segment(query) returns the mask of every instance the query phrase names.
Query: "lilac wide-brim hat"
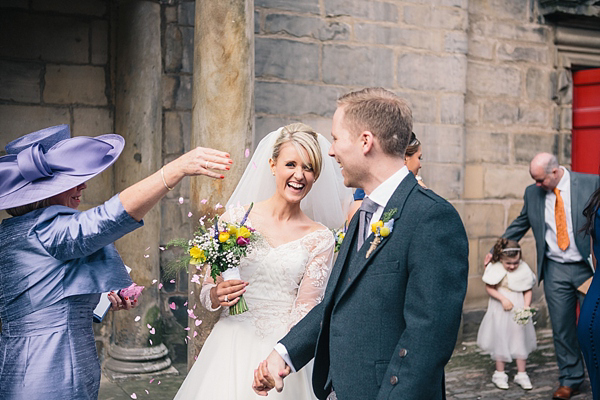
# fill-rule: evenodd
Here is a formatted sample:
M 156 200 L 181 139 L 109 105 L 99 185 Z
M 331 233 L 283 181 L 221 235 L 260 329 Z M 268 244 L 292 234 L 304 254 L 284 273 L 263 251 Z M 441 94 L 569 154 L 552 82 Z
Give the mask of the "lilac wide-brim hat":
M 82 136 L 71 138 L 69 125 L 59 125 L 25 135 L 9 143 L 5 148 L 7 155 L 0 158 L 0 210 L 21 206 L 49 198 L 79 185 L 94 177 L 114 163 L 124 148 L 124 138 L 115 134 L 108 134 L 95 137 Z

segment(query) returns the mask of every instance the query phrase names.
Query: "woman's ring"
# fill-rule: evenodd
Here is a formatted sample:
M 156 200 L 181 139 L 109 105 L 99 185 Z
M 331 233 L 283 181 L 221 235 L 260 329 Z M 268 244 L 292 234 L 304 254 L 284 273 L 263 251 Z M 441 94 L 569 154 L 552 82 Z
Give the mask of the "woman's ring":
M 207 160 L 205 164 L 205 169 L 209 169 L 208 168 L 209 161 Z
M 224 301 L 225 302 L 229 302 L 228 296 L 226 295 L 225 294 Z

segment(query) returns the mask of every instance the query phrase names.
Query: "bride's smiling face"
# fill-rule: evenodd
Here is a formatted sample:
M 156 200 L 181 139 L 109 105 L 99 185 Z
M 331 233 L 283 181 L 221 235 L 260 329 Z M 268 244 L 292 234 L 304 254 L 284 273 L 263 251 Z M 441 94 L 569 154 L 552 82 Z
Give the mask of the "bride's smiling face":
M 294 145 L 290 143 L 284 143 L 281 147 L 277 161 L 269 160 L 271 169 L 275 177 L 276 189 L 280 196 L 292 203 L 298 203 L 309 193 L 315 180 L 315 174 L 311 165 L 307 165 L 305 161 L 309 159 L 307 151 L 302 147 L 303 155 L 299 154 Z

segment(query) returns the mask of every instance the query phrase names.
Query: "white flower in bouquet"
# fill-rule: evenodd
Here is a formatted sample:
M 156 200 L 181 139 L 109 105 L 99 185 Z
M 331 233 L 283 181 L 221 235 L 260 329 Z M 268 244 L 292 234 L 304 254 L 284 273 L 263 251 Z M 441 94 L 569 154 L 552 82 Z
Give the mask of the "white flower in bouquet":
M 532 318 L 536 313 L 538 311 L 534 308 L 528 307 L 523 307 L 525 308 L 516 309 L 514 310 L 514 314 L 513 318 L 517 324 L 522 325 L 526 325 Z

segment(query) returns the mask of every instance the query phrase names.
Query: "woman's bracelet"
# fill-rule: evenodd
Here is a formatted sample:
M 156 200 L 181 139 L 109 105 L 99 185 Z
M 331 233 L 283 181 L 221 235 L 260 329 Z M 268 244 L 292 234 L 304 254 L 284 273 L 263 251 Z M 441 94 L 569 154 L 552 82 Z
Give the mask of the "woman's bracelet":
M 174 188 L 168 186 L 168 185 L 165 179 L 164 172 L 164 166 L 163 166 L 160 171 L 161 177 L 164 185 L 167 190 L 172 191 Z

